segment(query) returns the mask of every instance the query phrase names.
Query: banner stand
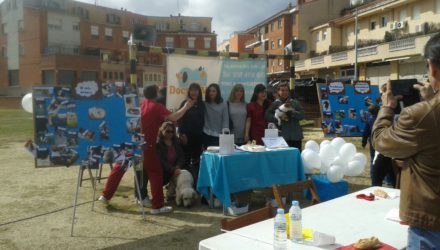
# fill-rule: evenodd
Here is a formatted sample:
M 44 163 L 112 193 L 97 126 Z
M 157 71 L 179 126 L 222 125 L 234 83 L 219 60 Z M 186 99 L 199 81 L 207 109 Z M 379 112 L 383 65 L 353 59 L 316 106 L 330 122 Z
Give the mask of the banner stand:
M 77 218 L 76 217 L 76 212 L 78 196 L 81 183 L 81 179 L 82 173 L 84 167 L 88 169 L 89 173 L 91 174 L 91 170 L 89 165 L 80 165 L 79 168 L 78 172 L 77 183 L 74 201 L 73 207 L 73 211 L 70 236 L 73 237 L 74 227 Z M 92 205 L 91 210 L 94 211 L 94 207 L 96 199 L 96 184 L 97 178 L 93 178 L 92 175 L 91 177 L 93 181 L 92 183 L 93 193 Z M 140 187 L 138 181 L 136 177 L 136 169 L 132 166 L 131 167 L 133 170 L 135 178 L 135 184 L 138 197 L 141 197 Z M 142 202 L 139 202 L 140 208 L 142 213 L 142 217 L 145 222 L 146 220 L 145 210 Z M 96 176 L 98 173 L 99 169 L 96 169 Z M 132 159 L 128 164 L 132 165 Z

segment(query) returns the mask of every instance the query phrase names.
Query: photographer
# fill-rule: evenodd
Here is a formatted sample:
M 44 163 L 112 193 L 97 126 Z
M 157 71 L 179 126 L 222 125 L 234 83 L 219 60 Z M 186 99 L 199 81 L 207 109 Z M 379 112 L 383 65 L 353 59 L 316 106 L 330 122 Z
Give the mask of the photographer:
M 417 86 L 424 101 L 403 109 L 397 122 L 393 125 L 394 108 L 398 105 L 399 96 L 394 96 L 392 92 L 391 83 L 388 83 L 386 92 L 382 97 L 383 104 L 373 128 L 373 145 L 376 150 L 389 157 L 403 160 L 404 162 L 401 174 L 400 218 L 409 224 L 407 249 L 440 249 L 440 115 L 440 96 L 438 92 L 440 85 L 440 34 L 436 34 L 426 44 L 424 53 L 428 66 L 429 85 Z

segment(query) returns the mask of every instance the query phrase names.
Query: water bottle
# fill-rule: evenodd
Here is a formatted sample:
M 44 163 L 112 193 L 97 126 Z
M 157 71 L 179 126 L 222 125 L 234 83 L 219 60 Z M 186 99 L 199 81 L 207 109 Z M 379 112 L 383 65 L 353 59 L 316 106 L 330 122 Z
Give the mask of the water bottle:
M 277 209 L 277 214 L 274 220 L 274 249 L 277 250 L 282 250 L 286 249 L 287 240 L 286 227 L 287 222 L 284 213 L 284 209 L 280 208 Z
M 290 226 L 289 230 L 290 236 L 290 240 L 294 242 L 302 242 L 303 238 L 302 237 L 302 222 L 301 209 L 298 201 L 294 200 L 293 202 L 292 200 L 292 205 L 289 211 Z

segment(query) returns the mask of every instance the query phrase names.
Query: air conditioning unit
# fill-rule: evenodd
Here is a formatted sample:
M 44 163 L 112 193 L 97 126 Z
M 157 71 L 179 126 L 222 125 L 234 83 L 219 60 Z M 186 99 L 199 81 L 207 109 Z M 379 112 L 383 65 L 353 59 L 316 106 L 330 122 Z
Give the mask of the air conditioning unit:
M 406 24 L 406 21 L 399 21 L 401 22 L 396 22 L 395 25 L 395 29 L 401 29 L 405 28 Z

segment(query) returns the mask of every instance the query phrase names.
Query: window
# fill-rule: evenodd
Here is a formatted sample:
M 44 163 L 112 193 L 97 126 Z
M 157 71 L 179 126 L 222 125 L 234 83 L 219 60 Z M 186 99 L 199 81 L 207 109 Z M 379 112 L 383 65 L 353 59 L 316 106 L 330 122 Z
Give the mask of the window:
M 118 72 L 114 72 L 114 79 L 117 80 L 118 80 Z
M 149 74 L 149 78 L 148 76 L 150 82 L 153 80 L 152 75 L 153 74 Z
M 297 16 L 298 15 L 294 14 L 292 16 L 292 25 L 295 26 L 296 24 L 296 20 Z
M 319 42 L 320 40 L 321 32 L 317 32 L 316 37 L 316 42 Z
M 274 30 L 274 23 L 272 22 L 270 27 L 270 31 L 273 32 Z
M 93 39 L 99 39 L 99 27 L 97 26 L 92 25 L 91 28 L 91 35 Z
M 81 81 L 96 81 L 98 78 L 98 72 L 96 71 L 82 71 L 81 74 Z
M 103 71 L 103 79 L 107 79 L 107 72 L 105 71 Z
M 416 20 L 420 19 L 421 11 L 421 5 L 417 5 L 417 4 L 413 6 L 413 19 Z
M 375 30 L 376 28 L 376 21 L 371 21 L 370 24 L 370 30 Z
M 62 85 L 68 85 L 68 86 L 72 85 L 72 83 L 76 82 L 76 71 L 72 70 L 59 70 L 58 73 L 58 83 Z
M 127 44 L 127 43 L 129 39 L 129 31 L 122 31 L 123 43 L 126 44 Z
M 62 27 L 62 20 L 57 18 L 48 18 L 47 23 L 49 29 L 61 29 Z
M 407 16 L 406 9 L 402 9 L 400 12 L 399 21 L 405 21 L 405 20 Z
M 188 37 L 188 48 L 192 48 L 191 49 L 195 48 L 195 37 Z
M 388 23 L 388 17 L 387 16 L 383 16 L 381 19 L 381 27 L 386 27 Z
M 156 23 L 156 30 L 159 31 L 166 31 L 167 29 L 167 23 Z
M 79 24 L 73 24 L 73 30 L 75 31 L 79 31 Z
M 2 34 L 7 34 L 7 24 L 5 23 L 3 23 L 1 28 L 2 28 L 1 32 L 2 30 Z
M 6 47 L 4 46 L 2 46 L 2 56 L 3 58 L 7 58 L 7 54 Z
M 211 47 L 211 38 L 206 38 L 205 36 L 204 41 L 204 48 L 206 49 L 210 49 Z
M 25 52 L 25 50 L 24 46 L 20 44 L 19 47 L 19 54 L 20 56 L 24 56 Z
M 278 19 L 278 29 L 281 29 L 282 27 L 282 19 L 280 19 L 282 18 Z
M 323 41 L 326 40 L 328 32 L 327 34 L 327 31 L 324 31 L 322 34 L 322 39 Z
M 153 79 L 156 83 L 157 79 L 157 75 L 155 74 L 153 74 Z
M 436 13 L 439 14 L 440 14 L 440 0 L 436 0 Z
M 271 49 L 275 49 L 275 42 L 273 40 L 271 43 Z
M 174 46 L 174 38 L 172 37 L 166 37 L 166 47 L 173 48 Z
M 24 31 L 24 24 L 23 20 L 19 20 L 18 23 L 18 28 L 20 32 Z
M 112 29 L 110 28 L 105 28 L 105 37 L 107 41 L 112 41 Z
M 124 80 L 124 73 L 122 72 L 119 73 L 119 78 L 120 80 Z
M 108 14 L 107 13 L 106 18 L 107 23 L 112 24 L 120 24 L 120 17 L 114 14 Z
M 158 74 L 158 81 L 162 81 L 162 75 L 160 74 Z
M 109 79 L 112 80 L 113 80 L 113 72 L 110 71 L 108 74 Z
M 55 85 L 55 74 L 54 70 L 43 70 L 42 74 L 43 80 L 42 78 L 42 83 L 45 85 Z
M 283 44 L 283 43 L 282 39 L 278 39 L 278 48 L 282 48 Z
M 11 86 L 18 86 L 19 82 L 19 70 L 9 70 L 8 73 L 8 85 Z

